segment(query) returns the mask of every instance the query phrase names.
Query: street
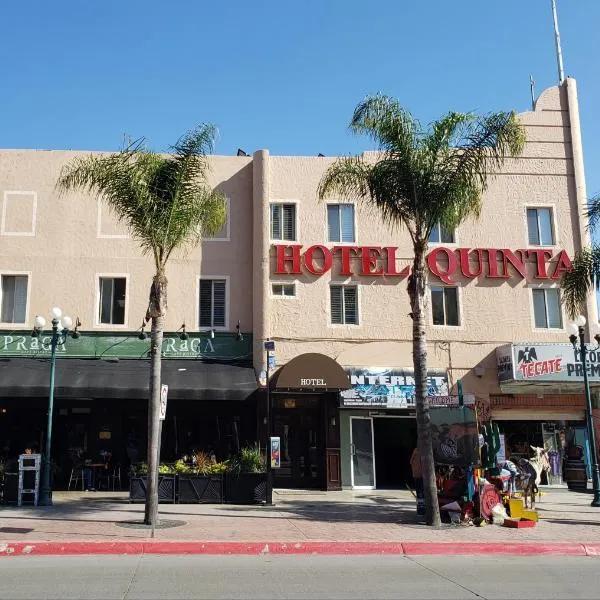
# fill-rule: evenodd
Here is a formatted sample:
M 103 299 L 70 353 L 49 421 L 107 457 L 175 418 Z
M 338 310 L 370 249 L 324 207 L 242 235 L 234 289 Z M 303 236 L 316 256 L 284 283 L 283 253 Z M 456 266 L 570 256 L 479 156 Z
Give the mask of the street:
M 600 587 L 600 566 L 597 558 L 494 556 L 490 557 L 314 556 L 204 556 L 147 555 L 133 556 L 17 557 L 3 559 L 1 564 L 0 599 L 60 598 L 100 599 L 269 598 L 525 598 L 597 598 Z

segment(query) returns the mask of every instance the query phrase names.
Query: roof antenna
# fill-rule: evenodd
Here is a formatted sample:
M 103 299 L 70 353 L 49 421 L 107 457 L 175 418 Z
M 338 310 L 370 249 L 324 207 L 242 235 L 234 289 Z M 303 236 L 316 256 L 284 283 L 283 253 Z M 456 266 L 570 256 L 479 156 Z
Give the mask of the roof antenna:
M 536 101 L 535 94 L 535 82 L 532 75 L 530 75 L 530 90 L 531 96 L 532 110 L 535 111 L 535 105 Z
M 559 81 L 559 85 L 563 84 L 564 78 L 564 72 L 562 54 L 558 21 L 556 5 L 556 0 L 551 0 L 553 15 L 555 44 L 556 50 L 558 71 Z

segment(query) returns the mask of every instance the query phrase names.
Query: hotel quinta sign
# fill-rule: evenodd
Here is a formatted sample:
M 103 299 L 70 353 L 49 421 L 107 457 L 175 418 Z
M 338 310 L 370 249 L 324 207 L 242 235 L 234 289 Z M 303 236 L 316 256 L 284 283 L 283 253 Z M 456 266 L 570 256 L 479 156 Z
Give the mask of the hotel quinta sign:
M 454 284 L 460 276 L 471 279 L 482 277 L 489 279 L 510 279 L 514 274 L 527 279 L 527 263 L 533 264 L 533 278 L 557 280 L 572 266 L 565 249 L 554 255 L 551 249 L 520 249 L 516 250 L 493 248 L 450 248 L 439 246 L 431 250 L 426 258 L 427 265 L 431 273 L 447 284 Z M 275 245 L 276 253 L 275 275 L 301 275 L 304 271 L 317 277 L 335 269 L 337 274 L 347 276 L 356 275 L 370 277 L 407 277 L 410 273 L 411 265 L 407 264 L 400 269 L 397 265 L 397 246 L 336 246 L 329 248 L 323 245 L 312 245 L 302 252 L 302 245 L 298 244 Z

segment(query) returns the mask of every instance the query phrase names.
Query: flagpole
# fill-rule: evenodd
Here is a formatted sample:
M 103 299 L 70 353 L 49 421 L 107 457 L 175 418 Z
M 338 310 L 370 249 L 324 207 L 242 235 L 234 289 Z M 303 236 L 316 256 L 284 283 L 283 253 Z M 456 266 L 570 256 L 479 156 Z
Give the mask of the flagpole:
M 555 45 L 556 49 L 558 72 L 559 80 L 559 85 L 563 84 L 564 78 L 564 71 L 560 38 L 556 5 L 556 0 L 551 0 L 553 16 L 554 28 Z

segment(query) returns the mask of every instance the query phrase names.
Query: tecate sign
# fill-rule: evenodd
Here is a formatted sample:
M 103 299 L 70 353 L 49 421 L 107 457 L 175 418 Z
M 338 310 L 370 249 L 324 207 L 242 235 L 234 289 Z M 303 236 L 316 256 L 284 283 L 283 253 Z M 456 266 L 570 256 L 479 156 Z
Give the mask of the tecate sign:
M 501 383 L 513 381 L 530 382 L 573 382 L 583 379 L 583 365 L 579 350 L 575 350 L 571 344 L 535 344 L 511 344 L 500 347 L 496 350 L 498 373 L 498 378 Z M 600 353 L 595 346 L 588 345 L 587 366 L 587 372 L 590 382 L 600 382 Z

